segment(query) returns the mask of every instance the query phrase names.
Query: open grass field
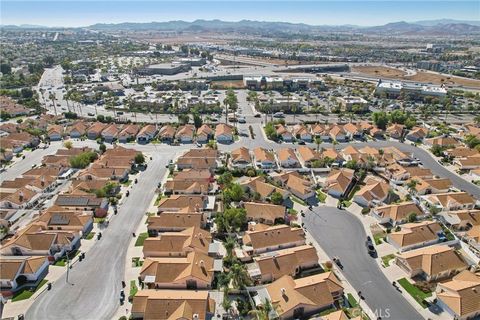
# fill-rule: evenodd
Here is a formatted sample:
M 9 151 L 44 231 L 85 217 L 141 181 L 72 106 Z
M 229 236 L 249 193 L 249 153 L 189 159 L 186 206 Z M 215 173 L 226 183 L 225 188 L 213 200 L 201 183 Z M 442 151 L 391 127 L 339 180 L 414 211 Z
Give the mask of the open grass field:
M 440 74 L 432 72 L 420 71 L 413 75 L 408 75 L 405 71 L 394 68 L 382 66 L 356 66 L 352 67 L 352 71 L 358 73 L 381 78 L 399 80 L 407 80 L 419 82 L 430 83 L 438 85 L 444 84 L 448 85 L 472 87 L 480 89 L 480 80 L 464 78 Z

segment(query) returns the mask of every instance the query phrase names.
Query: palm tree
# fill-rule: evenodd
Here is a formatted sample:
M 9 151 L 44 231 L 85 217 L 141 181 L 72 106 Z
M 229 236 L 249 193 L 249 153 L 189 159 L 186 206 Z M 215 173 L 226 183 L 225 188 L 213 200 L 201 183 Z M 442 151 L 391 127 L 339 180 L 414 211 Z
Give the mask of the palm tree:
M 53 92 L 49 94 L 49 98 L 52 102 L 54 108 L 55 116 L 57 116 L 56 104 L 55 102 L 56 96 L 54 92 Z
M 254 316 L 259 320 L 270 320 L 270 314 L 273 309 L 274 311 L 274 308 L 271 303 L 268 299 L 265 299 L 262 304 L 255 309 L 250 311 L 249 314 Z
M 224 244 L 225 250 L 226 248 L 227 255 L 227 259 L 233 256 L 233 249 L 235 248 L 236 244 L 236 242 L 234 238 L 229 236 L 226 240 Z
M 418 181 L 414 179 L 410 180 L 407 184 L 407 187 L 409 190 L 412 195 L 416 190 L 416 187 L 418 183 Z
M 223 299 L 222 304 L 222 306 L 225 311 L 227 314 L 231 314 L 233 305 L 232 302 L 232 301 L 228 296 L 228 291 L 226 291 L 225 290 Z
M 250 278 L 248 274 L 244 265 L 237 262 L 230 268 L 230 273 L 232 281 L 232 285 L 236 288 L 242 289 L 246 286 L 250 284 Z
M 315 140 L 316 146 L 317 144 L 317 148 L 316 150 L 318 154 L 319 150 L 319 149 L 322 142 L 322 139 L 320 137 L 316 137 Z

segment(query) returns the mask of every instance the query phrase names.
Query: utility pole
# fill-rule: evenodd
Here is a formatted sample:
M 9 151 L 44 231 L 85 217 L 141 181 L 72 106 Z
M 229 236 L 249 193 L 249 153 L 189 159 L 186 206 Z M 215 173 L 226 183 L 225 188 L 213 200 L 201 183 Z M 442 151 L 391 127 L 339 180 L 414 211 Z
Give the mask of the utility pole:
M 66 283 L 70 284 L 69 281 L 69 275 L 70 265 L 69 252 L 68 250 L 66 254 L 67 260 L 67 268 L 66 279 Z

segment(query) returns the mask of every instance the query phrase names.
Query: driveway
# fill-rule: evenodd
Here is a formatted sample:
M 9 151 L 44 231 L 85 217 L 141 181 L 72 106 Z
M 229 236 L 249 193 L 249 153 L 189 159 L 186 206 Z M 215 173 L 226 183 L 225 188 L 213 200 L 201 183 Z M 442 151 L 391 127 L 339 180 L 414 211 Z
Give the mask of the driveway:
M 330 257 L 338 256 L 344 266 L 343 274 L 352 286 L 357 290 L 361 291 L 367 304 L 376 315 L 384 319 L 399 320 L 409 320 L 422 319 L 421 315 L 394 289 L 391 283 L 384 275 L 374 259 L 368 255 L 365 246 L 366 235 L 360 220 L 346 211 L 331 207 L 322 206 L 315 208 L 313 213 L 308 213 L 303 220 L 308 231 Z
M 66 274 L 53 284 L 52 290 L 41 295 L 33 304 L 26 314 L 26 319 L 112 319 L 118 307 L 122 280 L 127 281 L 131 279 L 123 279 L 127 247 L 132 238 L 132 234 L 136 229 L 153 198 L 156 187 L 166 171 L 166 167 L 170 158 L 175 154 L 171 152 L 158 152 L 153 155 L 153 160 L 149 162 L 147 170 L 139 175 L 138 179 L 139 183 L 132 188 L 129 196 L 119 209 L 119 213 L 112 218 L 108 228 L 103 231 L 103 236 L 87 254 L 85 261 L 76 263 L 70 271 L 69 280 L 70 284 L 66 283 Z

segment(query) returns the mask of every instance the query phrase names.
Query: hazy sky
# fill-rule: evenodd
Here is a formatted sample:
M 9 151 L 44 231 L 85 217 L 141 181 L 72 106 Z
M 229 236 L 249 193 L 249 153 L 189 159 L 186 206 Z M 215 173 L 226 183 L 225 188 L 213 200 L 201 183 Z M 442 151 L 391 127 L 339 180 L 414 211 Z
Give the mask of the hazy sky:
M 244 19 L 270 21 L 301 22 L 316 25 L 328 24 L 333 25 L 351 24 L 360 25 L 378 25 L 398 21 L 413 21 L 445 18 L 467 20 L 480 20 L 480 1 L 476 0 L 468 1 L 438 1 L 434 0 L 420 1 L 403 0 L 399 1 L 363 1 L 359 0 L 349 1 L 338 0 L 334 1 L 233 1 L 229 0 L 223 1 L 127 1 L 97 1 L 93 0 L 75 1 L 66 0 L 60 1 L 42 1 L 0 0 L 1 24 L 35 24 L 49 26 L 85 26 L 97 23 L 142 22 L 180 20 L 192 21 L 196 19 L 218 19 L 230 21 L 236 21 Z

